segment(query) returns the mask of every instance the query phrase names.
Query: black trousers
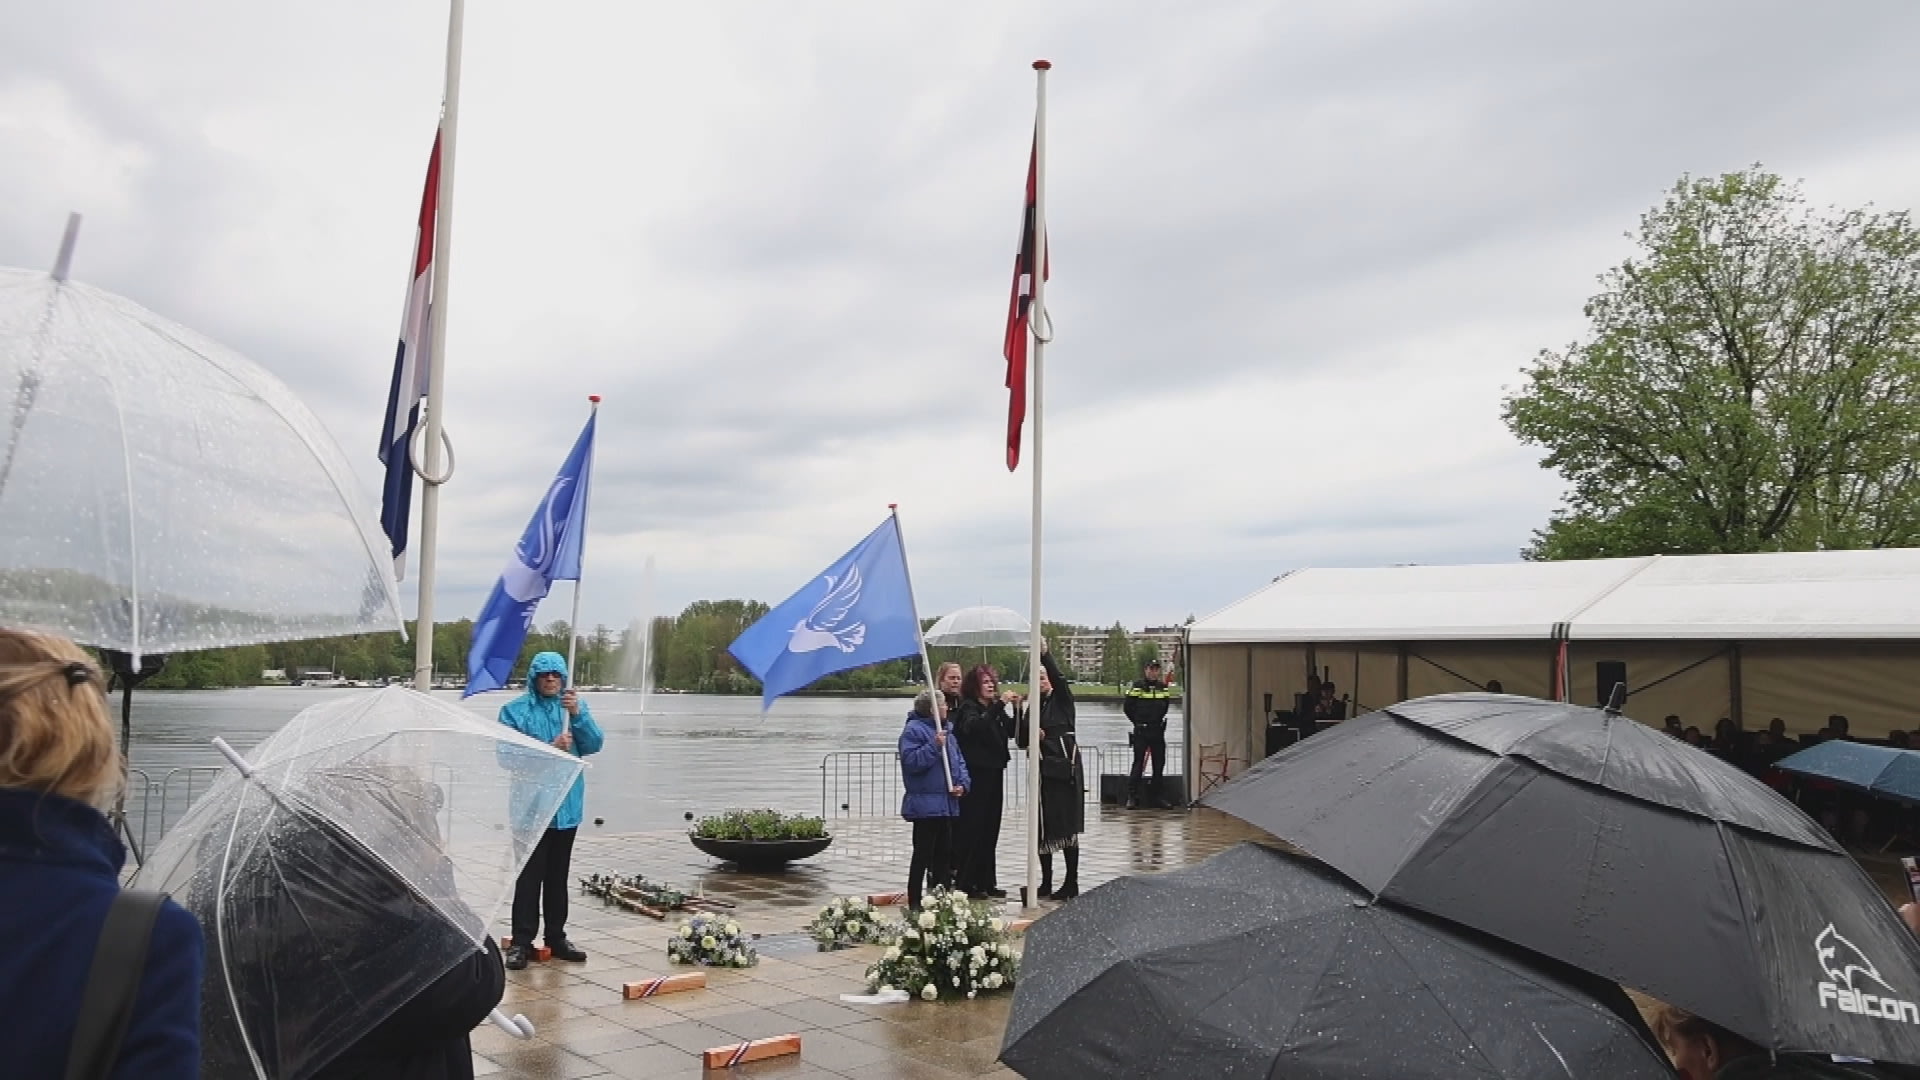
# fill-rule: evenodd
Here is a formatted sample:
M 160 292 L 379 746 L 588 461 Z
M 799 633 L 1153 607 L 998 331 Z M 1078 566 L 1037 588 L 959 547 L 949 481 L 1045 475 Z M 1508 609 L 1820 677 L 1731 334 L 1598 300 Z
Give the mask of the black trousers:
M 952 886 L 952 865 L 953 819 L 942 817 L 916 820 L 912 822 L 912 853 L 907 893 L 910 906 L 917 907 L 923 895 L 922 887 L 923 877 L 927 889 Z
M 1004 766 L 997 768 L 983 766 L 978 772 L 969 769 L 974 786 L 960 801 L 960 811 L 955 834 L 954 881 L 957 886 L 972 891 L 983 891 L 997 887 L 997 846 L 1002 824 L 1004 804 Z
M 1137 798 L 1141 792 L 1141 783 L 1147 760 L 1151 756 L 1153 767 L 1153 789 L 1155 796 L 1159 794 L 1160 782 L 1163 777 L 1167 752 L 1165 729 L 1161 728 L 1155 733 L 1149 734 L 1136 732 L 1131 740 L 1134 752 L 1129 781 L 1129 794 Z
M 565 938 L 565 925 L 568 913 L 571 856 L 577 832 L 576 828 L 560 829 L 550 828 L 545 831 L 517 879 L 512 909 L 512 939 L 515 944 L 531 946 L 540 927 L 544 900 L 545 942 L 549 947 Z

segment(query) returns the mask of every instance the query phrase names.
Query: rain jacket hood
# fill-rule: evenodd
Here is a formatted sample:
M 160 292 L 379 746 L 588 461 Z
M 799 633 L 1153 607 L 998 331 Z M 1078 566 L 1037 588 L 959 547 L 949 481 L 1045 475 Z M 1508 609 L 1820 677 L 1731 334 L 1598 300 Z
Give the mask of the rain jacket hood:
M 530 663 L 527 678 L 529 693 L 538 695 L 532 684 L 540 675 L 551 673 L 559 674 L 564 681 L 567 677 L 568 670 L 565 658 L 556 652 L 545 651 L 535 654 Z

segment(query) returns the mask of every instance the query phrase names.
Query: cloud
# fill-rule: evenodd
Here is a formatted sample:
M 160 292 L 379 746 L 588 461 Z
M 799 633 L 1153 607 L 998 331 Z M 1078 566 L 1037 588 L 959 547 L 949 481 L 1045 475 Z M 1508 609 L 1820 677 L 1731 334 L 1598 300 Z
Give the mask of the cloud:
M 1677 177 L 1763 164 L 1806 181 L 1814 200 L 1907 207 L 1920 200 L 1920 97 L 1902 53 L 1920 14 L 1891 0 L 1826 11 L 1778 0 L 1673 6 L 1645 0 L 1580 11 L 1522 2 L 1146 5 L 984 3 L 949 9 L 877 3 L 650 8 L 576 1 L 469 8 L 455 194 L 446 411 L 460 466 L 443 499 L 440 615 L 472 614 L 584 418 L 587 393 L 605 394 L 583 619 L 621 626 L 634 615 L 644 557 L 656 554 L 665 607 L 708 596 L 785 597 L 900 503 L 925 614 L 976 601 L 1027 607 L 1029 473 L 1004 470 L 1001 331 L 1032 112 L 1031 58 L 1051 57 L 1049 209 L 1056 341 L 1046 352 L 1045 612 L 1077 622 L 1163 622 L 1216 608 L 1296 565 L 1511 559 L 1556 502 L 1560 486 L 1499 424 L 1499 398 L 1534 352 L 1577 338 L 1594 277 L 1629 251 L 1624 233 Z M 153 8 L 83 0 L 14 14 L 0 62 L 0 264 L 49 263 L 67 209 L 88 214 L 75 272 L 234 346 L 288 382 L 330 426 L 373 499 L 375 445 L 444 57 L 443 10 L 353 2 L 309 10 L 211 0 Z M 565 616 L 563 589 L 542 618 Z

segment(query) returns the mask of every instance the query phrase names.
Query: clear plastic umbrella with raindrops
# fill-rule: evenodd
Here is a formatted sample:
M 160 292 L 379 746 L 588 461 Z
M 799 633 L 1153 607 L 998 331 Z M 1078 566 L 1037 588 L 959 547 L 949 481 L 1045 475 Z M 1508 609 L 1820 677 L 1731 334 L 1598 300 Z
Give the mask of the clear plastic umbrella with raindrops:
M 235 645 L 404 629 L 389 546 L 378 528 L 373 497 L 362 491 L 339 448 L 317 418 L 284 384 L 245 357 L 122 297 L 68 278 L 75 221 L 53 272 L 0 268 L 0 624 L 47 631 L 131 656 L 136 669 L 142 657 Z
M 584 766 L 579 759 L 424 694 L 396 687 L 309 707 L 247 756 L 218 743 L 233 763 L 152 853 L 133 885 L 168 892 L 201 920 L 207 944 L 202 1033 L 205 1075 L 300 1080 L 334 1058 L 454 966 L 486 947 L 487 930 L 510 901 L 519 871 Z M 495 1014 L 497 1023 L 530 1035 L 530 1026 Z

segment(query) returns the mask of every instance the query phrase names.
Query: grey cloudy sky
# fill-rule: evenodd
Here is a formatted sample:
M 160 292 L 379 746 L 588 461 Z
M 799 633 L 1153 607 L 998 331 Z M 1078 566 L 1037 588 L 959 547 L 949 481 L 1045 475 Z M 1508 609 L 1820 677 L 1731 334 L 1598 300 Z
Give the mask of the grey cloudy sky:
M 472 0 L 468 14 L 451 285 L 446 408 L 461 470 L 444 495 L 440 617 L 474 614 L 597 393 L 605 394 L 583 622 L 621 624 L 639 613 L 641 565 L 657 557 L 659 607 L 728 595 L 780 600 L 901 504 L 923 614 L 980 601 L 1026 607 L 1028 473 L 1004 470 L 1000 340 L 1032 111 L 1032 58 L 1052 58 L 1049 178 L 1056 344 L 1048 350 L 1046 615 L 1071 621 L 1153 623 L 1215 610 L 1292 566 L 1509 560 L 1557 501 L 1560 486 L 1499 424 L 1499 397 L 1536 350 L 1575 338 L 1595 276 L 1629 251 L 1623 234 L 1677 177 L 1761 164 L 1804 181 L 1816 203 L 1920 204 L 1920 84 L 1910 74 L 1920 10 L 1904 0 L 1846 2 L 1398 2 L 641 4 Z M 75 272 L 238 348 L 286 380 L 331 427 L 375 500 L 377 439 L 444 61 L 443 3 L 0 2 L 0 265 L 48 264 L 68 209 L 88 215 Z M 540 617 L 565 617 L 563 586 Z

